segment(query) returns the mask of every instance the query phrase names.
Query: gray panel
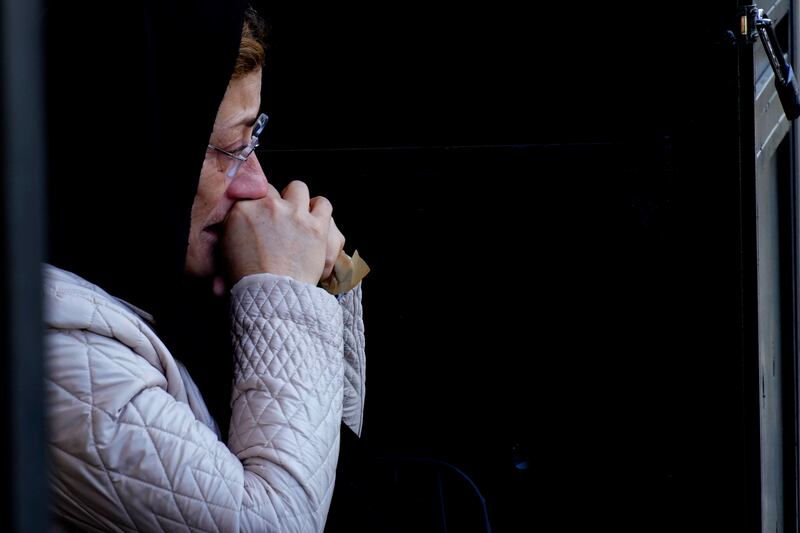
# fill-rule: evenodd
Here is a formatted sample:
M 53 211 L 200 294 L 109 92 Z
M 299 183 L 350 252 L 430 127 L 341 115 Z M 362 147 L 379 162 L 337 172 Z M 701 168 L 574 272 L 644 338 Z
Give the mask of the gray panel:
M 768 8 L 765 7 L 766 3 L 762 6 L 765 10 L 767 18 L 771 19 L 775 25 L 782 21 L 789 11 L 790 4 L 788 0 L 777 0 Z M 765 51 L 761 45 L 754 48 L 755 62 L 754 70 L 759 84 L 762 78 L 772 71 Z
M 791 130 L 792 124 L 786 120 L 774 83 L 774 74 L 761 44 L 754 45 L 755 135 L 757 217 L 758 349 L 760 388 L 759 402 L 761 457 L 761 482 L 762 532 L 774 532 L 793 531 L 795 526 L 785 523 L 784 480 L 784 442 L 783 409 L 781 305 L 782 301 L 780 271 L 781 259 L 780 242 L 779 183 L 787 177 L 778 175 L 785 166 L 779 164 L 778 158 L 784 155 L 777 150 Z M 788 0 L 779 0 L 768 5 L 761 5 L 776 25 L 789 14 L 791 5 Z
M 781 316 L 779 243 L 778 234 L 779 215 L 778 210 L 778 161 L 776 155 L 761 161 L 757 168 L 757 219 L 758 259 L 757 273 L 758 285 L 758 332 L 760 387 L 761 473 L 762 493 L 762 532 L 783 532 L 783 455 L 781 365 Z
M 791 127 L 785 116 L 774 83 L 775 77 L 764 47 L 759 43 L 754 44 L 755 100 L 756 142 L 756 155 L 757 159 L 771 158 L 779 145 Z M 772 19 L 775 25 L 781 22 L 788 23 L 788 19 L 784 20 L 789 12 L 790 4 L 788 0 L 777 0 L 765 8 L 768 18 Z M 791 54 L 786 55 L 791 64 Z
M 766 74 L 756 82 L 756 98 L 755 102 L 756 124 L 756 157 L 759 161 L 771 158 L 791 127 L 784 114 L 783 108 L 774 85 L 774 75 L 770 67 Z M 763 51 L 763 47 L 759 46 L 757 48 Z
M 763 2 L 762 8 L 764 8 L 768 18 L 769 18 L 777 23 L 782 20 L 784 16 L 786 16 L 790 9 L 790 0 L 775 0 L 771 2 Z

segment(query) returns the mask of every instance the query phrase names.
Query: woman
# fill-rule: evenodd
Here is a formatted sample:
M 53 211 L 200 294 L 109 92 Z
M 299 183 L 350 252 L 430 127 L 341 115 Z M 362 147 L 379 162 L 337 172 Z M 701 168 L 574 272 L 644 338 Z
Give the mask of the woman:
M 265 119 L 259 113 L 263 56 L 262 23 L 250 8 L 242 20 L 221 6 L 218 18 L 199 6 L 194 15 L 181 11 L 179 17 L 194 20 L 187 31 L 170 25 L 170 9 L 146 15 L 143 33 L 134 22 L 124 28 L 148 38 L 145 54 L 129 56 L 153 58 L 153 44 L 161 52 L 196 43 L 199 49 L 225 43 L 229 35 L 214 25 L 241 29 L 241 41 L 232 76 L 222 53 L 189 60 L 182 71 L 170 62 L 133 62 L 157 82 L 142 110 L 165 109 L 164 102 L 175 101 L 174 78 L 203 79 L 205 68 L 231 77 L 216 113 L 191 207 L 188 232 L 181 224 L 169 225 L 183 206 L 159 209 L 160 191 L 128 182 L 133 198 L 88 188 L 94 168 L 87 168 L 85 181 L 64 185 L 63 148 L 54 152 L 54 190 L 66 193 L 53 198 L 54 242 L 51 260 L 59 266 L 77 265 L 76 272 L 45 266 L 47 399 L 52 482 L 56 514 L 67 523 L 85 530 L 322 531 L 333 492 L 341 419 L 359 433 L 363 392 L 363 333 L 359 287 L 336 298 L 316 285 L 329 276 L 345 241 L 331 217 L 331 204 L 322 197 L 311 198 L 305 184 L 295 181 L 280 193 L 269 184 L 253 152 Z M 199 391 L 163 340 L 195 338 L 178 346 L 200 346 L 208 333 L 197 328 L 196 315 L 172 262 L 156 255 L 174 241 L 157 233 L 180 234 L 189 235 L 182 269 L 198 281 L 189 288 L 224 296 L 229 290 L 234 360 L 230 426 L 227 446 Z M 173 132 L 156 127 L 155 141 L 142 135 L 141 144 L 156 148 L 134 169 L 154 172 L 166 198 L 180 203 L 182 186 L 169 183 L 184 172 L 173 152 L 197 146 L 187 138 L 168 139 Z M 86 245 L 86 228 L 94 225 L 108 246 Z M 112 285 L 109 292 L 78 275 L 92 272 Z M 146 119 L 129 131 L 150 132 L 154 122 Z M 137 76 L 133 73 L 111 74 L 115 85 Z M 153 305 L 159 322 L 133 304 Z M 96 179 L 109 181 L 108 166 L 99 165 Z M 206 43 L 195 40 L 202 31 L 220 38 Z M 209 95 L 185 94 L 195 105 Z M 60 50 L 50 53 L 58 74 Z M 207 361 L 227 358 L 226 353 L 213 353 Z M 53 108 L 67 115 L 73 110 L 54 104 Z M 162 110 L 154 123 L 168 123 Z M 88 98 L 93 115 L 99 100 Z M 149 212 L 148 194 L 158 200 Z M 85 212 L 96 205 L 102 217 Z M 131 301 L 132 305 L 111 295 L 111 290 Z M 62 103 L 60 95 L 51 95 L 51 102 Z M 137 223 L 144 235 L 134 235 Z M 98 77 L 91 69 L 83 75 Z

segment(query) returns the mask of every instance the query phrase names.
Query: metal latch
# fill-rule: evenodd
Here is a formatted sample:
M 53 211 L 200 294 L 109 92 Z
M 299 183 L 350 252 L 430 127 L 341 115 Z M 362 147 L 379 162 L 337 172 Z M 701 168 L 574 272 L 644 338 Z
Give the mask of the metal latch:
M 787 119 L 792 121 L 800 116 L 800 90 L 792 67 L 786 60 L 778 42 L 772 20 L 765 16 L 765 11 L 754 5 L 743 7 L 743 12 L 740 18 L 740 33 L 747 41 L 751 43 L 760 38 L 766 52 L 775 75 L 775 86 Z

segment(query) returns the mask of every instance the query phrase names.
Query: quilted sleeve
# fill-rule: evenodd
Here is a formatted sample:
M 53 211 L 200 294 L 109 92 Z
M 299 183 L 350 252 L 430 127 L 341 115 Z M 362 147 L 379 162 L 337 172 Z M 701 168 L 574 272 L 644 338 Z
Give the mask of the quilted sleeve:
M 141 531 L 323 531 L 332 494 L 338 453 L 342 397 L 342 313 L 336 299 L 320 289 L 275 276 L 263 275 L 247 277 L 233 290 L 234 336 L 236 367 L 230 440 L 228 448 L 188 407 L 166 392 L 164 376 L 116 340 L 86 331 L 50 330 L 46 336 L 48 372 L 47 387 L 51 458 L 51 481 L 60 515 L 88 530 Z
M 242 522 L 246 529 L 263 530 L 265 523 L 278 525 L 281 531 L 323 531 L 332 495 L 339 449 L 339 430 L 342 413 L 343 376 L 342 353 L 342 312 L 335 298 L 321 289 L 280 276 L 262 274 L 245 277 L 232 289 L 233 328 L 235 367 L 229 447 L 244 464 L 245 476 Z
M 362 286 L 359 284 L 350 291 L 338 297 L 343 312 L 344 370 L 343 413 L 343 421 L 356 435 L 360 436 L 363 423 L 363 416 L 365 393 L 365 367 L 366 363 L 365 354 L 365 342 L 362 303 Z

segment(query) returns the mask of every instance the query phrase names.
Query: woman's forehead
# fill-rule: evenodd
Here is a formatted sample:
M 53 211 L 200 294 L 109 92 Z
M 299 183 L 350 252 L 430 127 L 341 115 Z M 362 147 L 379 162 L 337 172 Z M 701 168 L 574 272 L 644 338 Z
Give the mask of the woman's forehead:
M 240 130 L 252 127 L 258 115 L 260 107 L 261 71 L 257 70 L 240 78 L 231 81 L 218 111 L 214 126 L 215 131 L 220 130 Z

